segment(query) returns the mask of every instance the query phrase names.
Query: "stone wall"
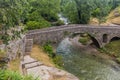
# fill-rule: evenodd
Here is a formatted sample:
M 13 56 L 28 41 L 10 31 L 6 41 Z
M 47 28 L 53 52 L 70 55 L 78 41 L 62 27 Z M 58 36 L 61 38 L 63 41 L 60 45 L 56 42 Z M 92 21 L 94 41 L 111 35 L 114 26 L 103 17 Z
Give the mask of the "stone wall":
M 0 45 L 0 49 L 5 51 L 6 54 L 4 55 L 7 57 L 11 60 L 17 59 L 16 58 L 17 56 L 22 57 L 25 53 L 26 37 L 24 36 L 20 39 L 19 39 L 12 41 L 9 42 L 9 45 L 5 45 L 5 44 Z
M 33 45 L 33 39 L 26 39 L 25 52 L 24 56 L 25 55 L 29 55 L 32 49 Z

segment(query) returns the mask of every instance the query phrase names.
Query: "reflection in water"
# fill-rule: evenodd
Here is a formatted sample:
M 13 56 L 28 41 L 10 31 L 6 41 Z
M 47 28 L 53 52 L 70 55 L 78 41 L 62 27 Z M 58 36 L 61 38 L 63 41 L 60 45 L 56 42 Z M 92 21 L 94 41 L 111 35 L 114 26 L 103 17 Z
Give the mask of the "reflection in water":
M 93 56 L 90 56 L 92 55 L 85 53 L 87 52 L 79 49 L 80 48 L 75 48 L 72 44 L 68 39 L 66 39 L 62 41 L 59 45 L 57 49 L 57 52 L 58 54 L 63 56 L 64 66 L 65 70 L 66 70 L 71 73 L 75 75 L 81 79 L 79 80 L 120 80 L 120 69 L 118 65 L 118 63 L 117 65 L 114 61 L 110 60 L 107 61 L 106 59 L 106 61 L 103 59 Z

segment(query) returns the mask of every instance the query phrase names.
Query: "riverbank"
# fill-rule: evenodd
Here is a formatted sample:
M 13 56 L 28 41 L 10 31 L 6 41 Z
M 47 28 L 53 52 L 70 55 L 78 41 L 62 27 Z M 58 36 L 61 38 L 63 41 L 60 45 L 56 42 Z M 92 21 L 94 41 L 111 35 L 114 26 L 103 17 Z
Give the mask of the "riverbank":
M 33 68 L 30 70 L 29 69 L 30 73 L 34 73 L 35 70 L 39 72 L 35 73 L 36 75 L 41 76 L 39 77 L 43 80 L 80 80 L 78 78 L 73 75 L 72 74 L 60 69 L 56 68 L 56 66 L 53 62 L 51 58 L 52 57 L 49 57 L 47 53 L 43 50 L 43 48 L 38 45 L 34 45 L 32 51 L 30 55 L 31 55 L 31 57 L 35 59 L 41 63 L 43 64 L 37 67 L 39 68 Z M 34 71 L 31 70 L 33 69 Z
M 95 47 L 94 45 L 91 45 L 92 44 L 92 41 L 90 41 L 86 45 L 84 45 L 83 44 L 79 42 L 79 39 L 80 37 L 78 36 L 72 39 L 69 39 L 72 42 L 72 44 L 75 48 L 78 48 L 79 50 L 83 50 L 85 53 L 88 53 L 90 55 L 94 56 L 93 56 L 103 60 L 103 61 L 107 61 L 105 63 L 107 62 L 107 64 L 111 64 L 111 60 L 115 61 L 116 63 L 113 64 L 118 64 L 119 65 L 118 63 L 120 62 L 116 59 L 116 57 L 110 55 L 110 54 L 103 52 L 100 51 L 101 50 Z M 89 52 L 89 53 L 88 52 Z M 109 63 L 108 63 L 109 62 Z

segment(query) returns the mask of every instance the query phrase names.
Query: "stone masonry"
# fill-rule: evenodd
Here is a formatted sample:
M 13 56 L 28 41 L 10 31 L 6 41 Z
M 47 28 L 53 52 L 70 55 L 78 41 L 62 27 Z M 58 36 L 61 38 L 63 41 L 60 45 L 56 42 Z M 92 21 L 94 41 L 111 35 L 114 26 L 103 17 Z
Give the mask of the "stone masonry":
M 59 43 L 60 41 L 66 37 L 68 37 L 73 34 L 80 33 L 88 33 L 92 38 L 96 40 L 99 45 L 98 47 L 102 47 L 110 42 L 111 39 L 115 37 L 119 37 L 120 39 L 120 26 L 101 26 L 85 25 L 81 25 L 75 24 L 77 25 L 69 25 L 63 26 L 53 27 L 42 29 L 34 30 L 30 31 L 26 34 L 26 38 L 29 39 L 33 39 L 33 43 L 38 44 L 43 44 L 50 41 L 51 42 L 55 43 Z

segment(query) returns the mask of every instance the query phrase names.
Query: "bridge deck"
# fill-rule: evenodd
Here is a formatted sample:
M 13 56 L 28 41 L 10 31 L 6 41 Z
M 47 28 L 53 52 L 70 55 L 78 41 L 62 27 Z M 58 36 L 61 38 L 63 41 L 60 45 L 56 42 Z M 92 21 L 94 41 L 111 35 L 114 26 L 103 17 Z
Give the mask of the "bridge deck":
M 83 25 L 75 24 L 73 25 L 69 25 L 57 26 L 46 28 L 34 30 L 29 31 L 27 34 L 27 35 L 30 34 L 42 33 L 46 32 L 57 31 L 61 30 L 74 29 L 80 28 L 91 29 L 100 29 L 105 30 L 103 29 L 112 30 L 110 29 L 115 30 L 120 30 L 120 26 L 99 26 L 87 25 Z

